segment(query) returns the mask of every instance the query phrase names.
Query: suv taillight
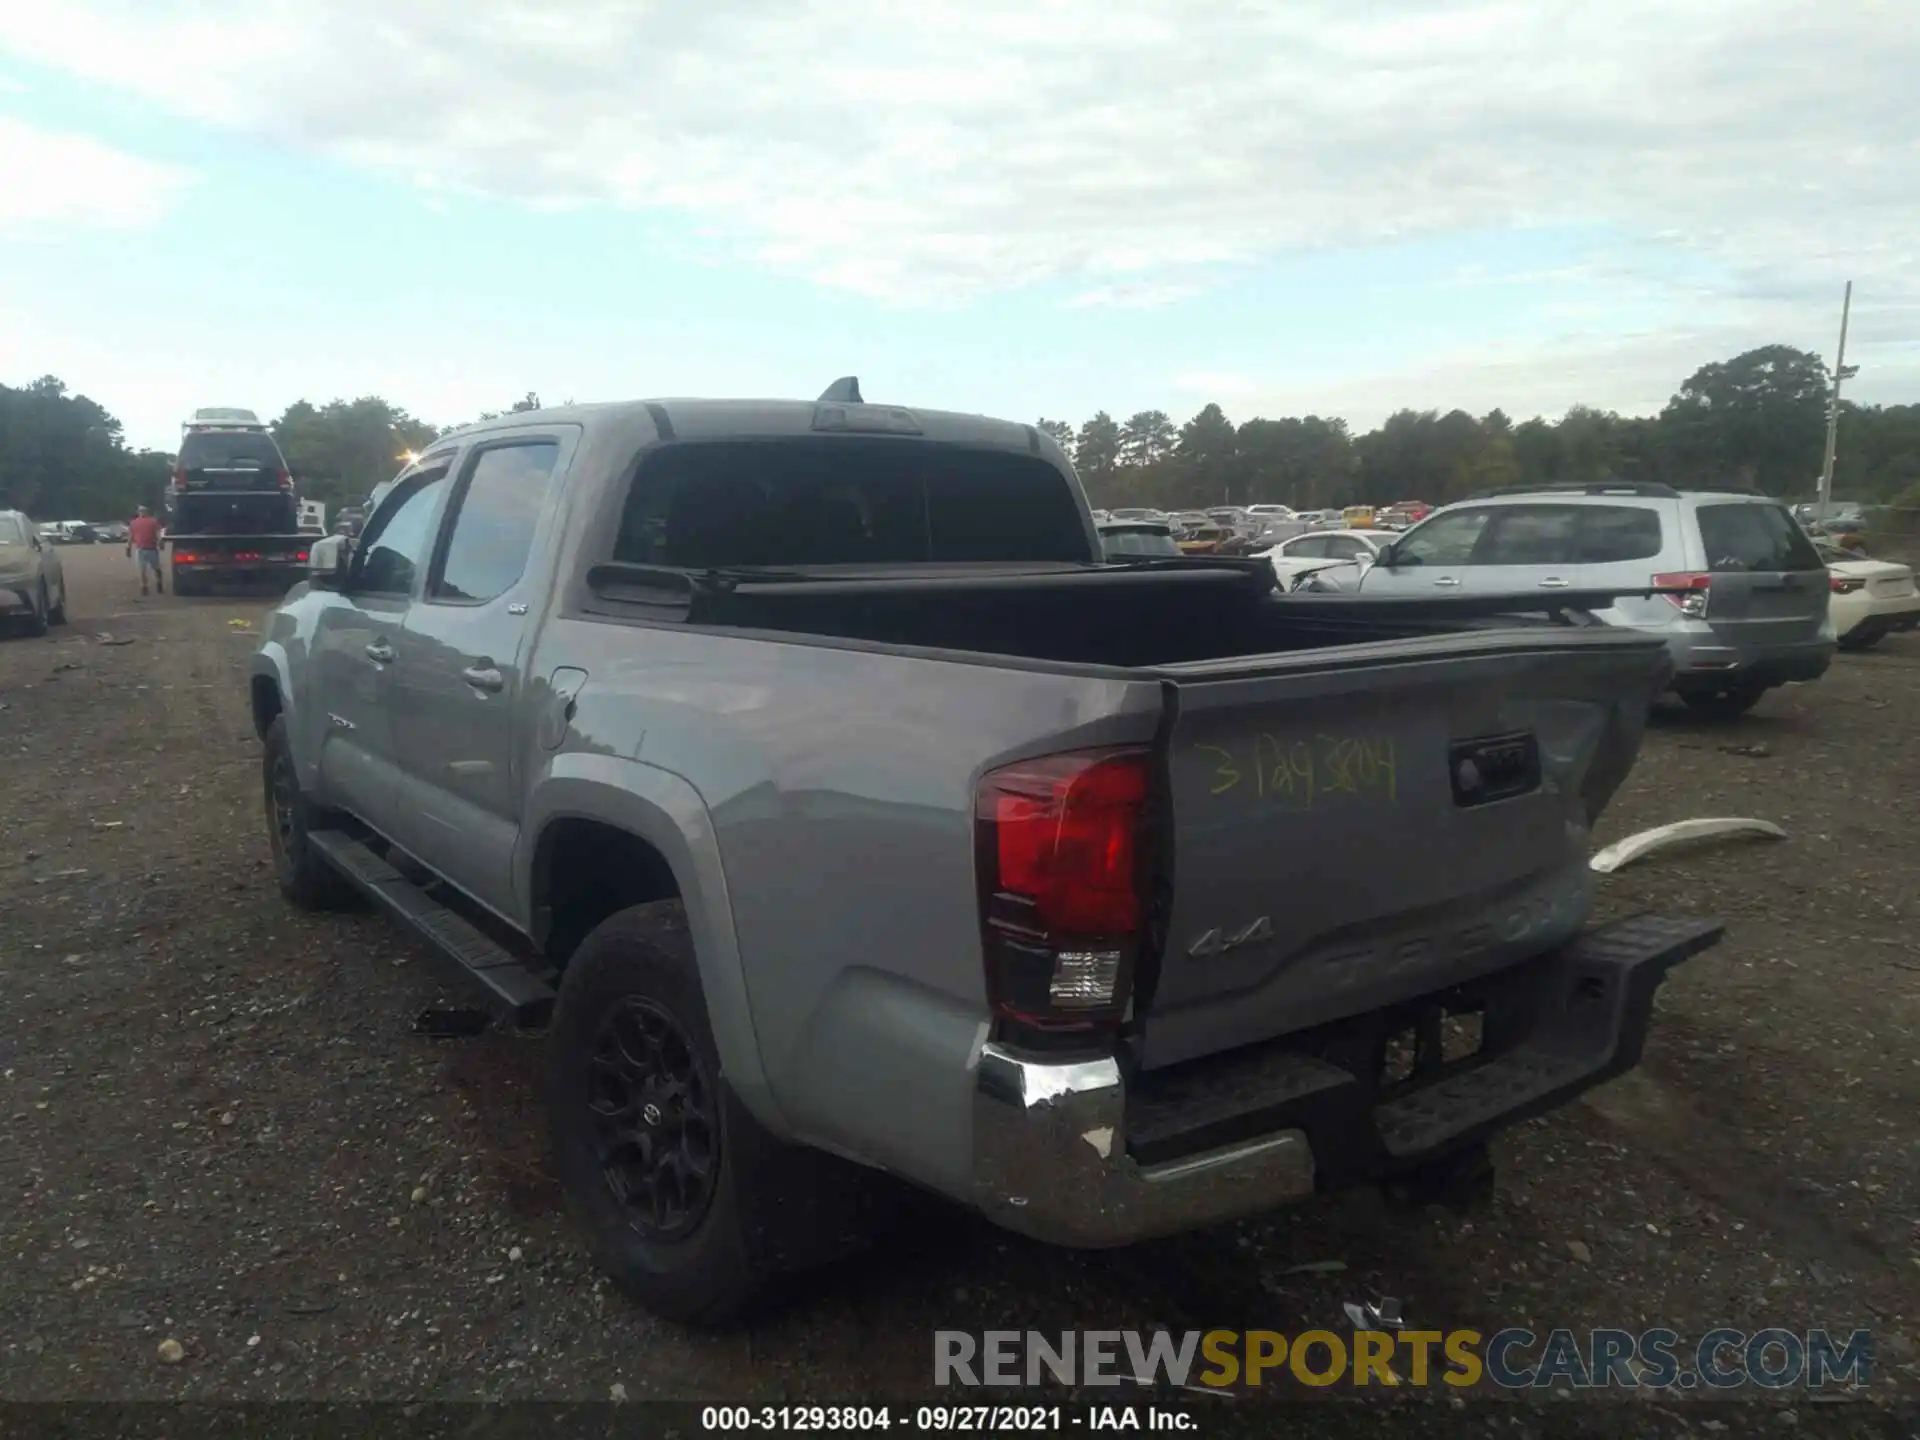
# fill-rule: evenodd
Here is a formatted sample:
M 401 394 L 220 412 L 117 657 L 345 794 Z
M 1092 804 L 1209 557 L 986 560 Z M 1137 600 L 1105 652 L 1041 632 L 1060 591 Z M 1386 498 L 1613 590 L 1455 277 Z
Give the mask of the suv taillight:
M 188 473 L 185 467 L 175 467 L 171 474 L 170 481 L 170 488 L 176 492 L 184 492 L 188 487 Z
M 1854 593 L 1864 588 L 1866 581 L 1856 577 L 1847 577 L 1830 573 L 1830 589 L 1832 593 L 1841 594 L 1849 594 Z
M 985 775 L 976 794 L 976 829 L 988 998 L 996 1017 L 1027 1026 L 1056 1031 L 1112 1028 L 1126 1016 L 1146 918 L 1147 834 L 1150 756 L 1142 750 L 1073 753 L 1019 762 Z
M 294 487 L 293 477 L 290 471 L 283 469 L 278 472 L 278 483 L 280 488 L 285 491 L 292 491 Z
M 1707 614 L 1712 577 L 1709 573 L 1690 573 L 1657 574 L 1652 577 L 1653 587 L 1667 593 L 1663 596 L 1689 618 L 1704 618 Z

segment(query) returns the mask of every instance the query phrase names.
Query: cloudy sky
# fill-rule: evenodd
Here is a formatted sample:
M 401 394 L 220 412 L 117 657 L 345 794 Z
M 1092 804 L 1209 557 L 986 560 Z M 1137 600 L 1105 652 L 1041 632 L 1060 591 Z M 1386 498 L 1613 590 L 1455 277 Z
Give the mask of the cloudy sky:
M 55 373 L 122 416 L 133 441 L 168 446 L 191 407 L 380 393 L 432 420 L 452 424 L 534 389 L 550 400 L 689 394 L 809 395 L 849 371 L 878 399 L 1078 422 L 1095 409 L 1341 414 L 1366 427 L 1400 405 L 1556 414 L 1575 402 L 1648 412 L 1698 364 L 1777 340 L 1832 355 L 1842 283 L 1855 280 L 1854 397 L 1920 401 L 1920 37 L 1908 0 L 1533 0 L 1475 5 L 1445 0 L 918 0 L 705 0 L 63 0 L 0 5 L 0 380 Z

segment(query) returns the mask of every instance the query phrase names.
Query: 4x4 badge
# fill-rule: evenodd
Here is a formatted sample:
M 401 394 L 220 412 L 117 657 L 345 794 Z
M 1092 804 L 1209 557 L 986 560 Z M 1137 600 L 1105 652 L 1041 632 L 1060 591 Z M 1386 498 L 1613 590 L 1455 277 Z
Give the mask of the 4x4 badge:
M 1267 941 L 1273 939 L 1273 928 L 1269 917 L 1261 916 L 1242 928 L 1229 934 L 1218 928 L 1207 930 L 1188 947 L 1188 955 L 1196 957 L 1214 956 L 1251 943 Z

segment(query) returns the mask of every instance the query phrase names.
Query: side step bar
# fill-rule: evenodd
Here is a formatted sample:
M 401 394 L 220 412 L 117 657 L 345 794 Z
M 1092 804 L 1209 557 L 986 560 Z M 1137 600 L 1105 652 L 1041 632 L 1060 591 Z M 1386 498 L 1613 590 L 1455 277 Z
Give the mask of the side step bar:
M 452 910 L 433 899 L 363 843 L 338 830 L 310 831 L 307 842 L 333 867 L 393 916 L 404 922 L 480 987 L 499 1021 L 517 1028 L 536 1028 L 546 1023 L 556 992 L 519 959 Z

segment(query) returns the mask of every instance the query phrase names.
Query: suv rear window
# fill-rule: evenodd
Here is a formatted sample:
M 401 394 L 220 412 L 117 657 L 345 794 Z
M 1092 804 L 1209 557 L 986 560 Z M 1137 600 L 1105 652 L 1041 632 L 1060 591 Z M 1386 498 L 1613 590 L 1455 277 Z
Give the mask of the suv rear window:
M 257 432 L 194 432 L 184 438 L 177 462 L 181 468 L 189 470 L 214 469 L 260 469 L 277 471 L 285 468 L 281 455 L 271 436 Z
M 1739 502 L 1698 506 L 1696 513 L 1709 570 L 1715 572 L 1774 572 L 1824 569 L 1824 564 L 1808 537 L 1782 505 Z
M 1092 559 L 1080 510 L 1063 473 L 1036 457 L 885 438 L 854 440 L 835 437 L 798 440 L 700 442 L 663 448 L 641 465 L 629 493 L 614 551 L 615 561 L 679 568 L 832 565 L 879 566 L 933 562 L 1088 562 Z

